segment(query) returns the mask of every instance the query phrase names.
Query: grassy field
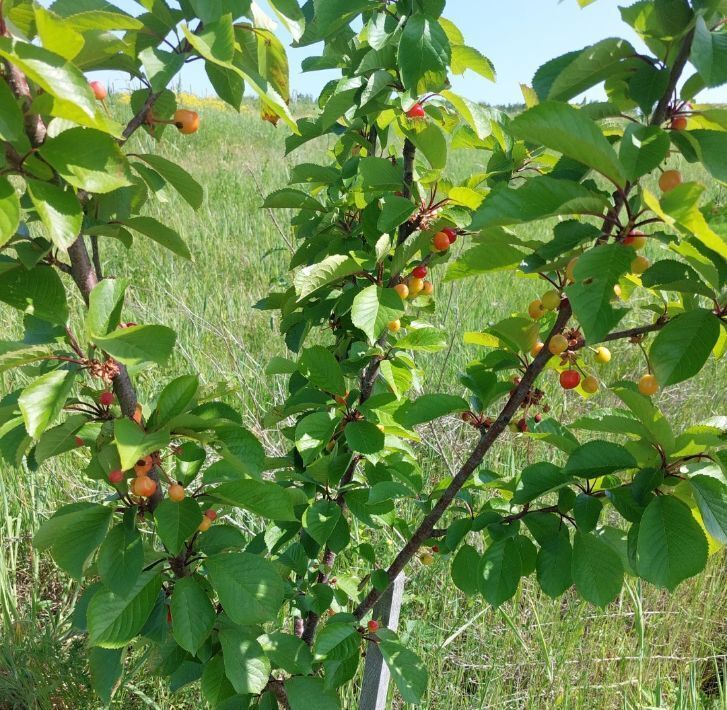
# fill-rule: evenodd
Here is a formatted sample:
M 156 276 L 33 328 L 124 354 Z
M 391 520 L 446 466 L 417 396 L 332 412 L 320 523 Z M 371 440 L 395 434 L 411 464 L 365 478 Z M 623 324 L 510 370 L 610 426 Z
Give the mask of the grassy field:
M 556 602 L 539 593 L 533 583 L 524 584 L 516 599 L 495 612 L 479 598 L 467 599 L 453 587 L 442 559 L 429 568 L 410 567 L 401 626 L 402 637 L 423 657 L 431 673 L 426 708 L 727 708 L 727 620 L 725 555 L 717 555 L 703 576 L 681 585 L 673 596 L 630 580 L 618 601 L 603 611 L 586 605 L 571 594 Z M 105 273 L 131 277 L 133 288 L 127 319 L 139 322 L 165 322 L 179 331 L 179 344 L 168 372 L 149 371 L 140 377 L 141 396 L 172 373 L 198 372 L 205 385 L 227 380 L 236 390 L 229 398 L 273 453 L 280 445 L 273 432 L 260 430 L 259 419 L 269 405 L 282 397 L 282 380 L 269 380 L 261 374 L 268 359 L 285 349 L 268 314 L 250 308 L 273 285 L 286 281 L 291 234 L 284 214 L 269 214 L 259 208 L 264 194 L 285 184 L 290 166 L 323 156 L 325 143 L 310 144 L 283 160 L 284 132 L 260 121 L 252 108 L 239 115 L 207 106 L 202 108 L 202 130 L 193 137 L 170 136 L 159 150 L 188 168 L 207 189 L 207 203 L 195 214 L 171 192 L 151 210 L 184 235 L 196 257 L 191 265 L 140 239 L 130 255 L 114 241 L 103 244 Z M 37 471 L 0 469 L 0 708 L 99 708 L 88 687 L 82 638 L 71 635 L 69 619 L 79 586 L 60 575 L 46 556 L 40 557 L 30 547 L 30 537 L 40 521 L 64 501 L 94 498 L 97 490 L 82 476 L 83 454 L 72 453 Z M 429 357 L 424 389 L 461 391 L 456 375 L 479 351 L 463 344 L 461 334 L 522 308 L 543 287 L 533 280 L 514 285 L 511 276 L 496 275 L 438 287 L 439 303 L 436 323 L 451 334 L 451 350 Z M 727 410 L 725 371 L 711 361 L 697 379 L 661 393 L 657 399 L 677 428 Z M 129 660 L 127 683 L 113 703 L 117 708 L 197 708 L 201 702 L 196 686 L 173 694 L 145 671 L 142 654 Z M 454 419 L 442 427 L 425 429 L 422 454 L 430 484 L 456 467 L 472 436 Z M 519 469 L 540 453 L 537 445 L 524 439 L 515 447 L 507 439 L 495 449 L 485 464 L 500 471 Z M 637 349 L 621 344 L 602 376 L 607 381 L 636 376 L 642 368 Z M 457 151 L 452 157 L 453 172 L 461 176 L 483 168 L 484 156 Z M 564 398 L 551 387 L 553 412 L 570 420 L 586 408 L 574 397 Z M 0 328 L 8 339 L 17 333 L 16 314 L 0 307 Z M 400 540 L 384 530 L 376 543 L 382 555 L 393 552 Z M 8 392 L 17 380 L 0 374 L 0 393 Z M 134 139 L 139 150 L 156 150 L 146 135 Z M 356 708 L 356 687 L 344 697 L 344 708 Z M 393 693 L 391 707 L 404 707 Z

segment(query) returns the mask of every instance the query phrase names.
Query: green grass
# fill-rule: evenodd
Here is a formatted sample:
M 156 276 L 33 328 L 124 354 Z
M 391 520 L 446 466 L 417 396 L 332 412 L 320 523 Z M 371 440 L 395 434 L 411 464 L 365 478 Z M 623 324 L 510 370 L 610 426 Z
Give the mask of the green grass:
M 468 600 L 452 586 L 444 559 L 427 568 L 411 564 L 400 629 L 405 639 L 424 659 L 431 673 L 426 708 L 642 708 L 727 708 L 724 688 L 727 647 L 727 577 L 723 555 L 717 555 L 704 575 L 680 586 L 673 596 L 631 581 L 616 603 L 600 611 L 569 595 L 557 602 L 544 597 L 529 580 L 515 599 L 496 612 L 477 598 Z M 270 380 L 261 374 L 269 357 L 286 353 L 269 314 L 250 308 L 272 287 L 286 280 L 291 234 L 285 214 L 269 214 L 259 208 L 264 194 L 284 185 L 291 165 L 321 159 L 326 143 L 311 143 L 284 160 L 284 132 L 258 120 L 251 108 L 239 115 L 202 108 L 202 130 L 191 138 L 172 135 L 158 148 L 145 136 L 136 137 L 136 150 L 157 151 L 185 166 L 206 186 L 207 202 L 196 214 L 170 192 L 167 202 L 152 206 L 151 212 L 183 233 L 196 257 L 190 265 L 140 237 L 130 253 L 112 240 L 103 244 L 105 274 L 130 277 L 132 284 L 128 320 L 167 323 L 179 332 L 179 346 L 167 371 L 149 370 L 139 378 L 142 397 L 174 373 L 197 372 L 207 386 L 226 380 L 234 389 L 228 400 L 244 413 L 246 424 L 260 435 L 271 452 L 283 450 L 275 432 L 262 430 L 259 421 L 266 408 L 283 397 L 283 380 Z M 63 502 L 94 497 L 96 489 L 82 476 L 83 454 L 72 453 L 37 471 L 1 469 L 0 480 L 0 708 L 99 708 L 88 687 L 82 639 L 70 635 L 69 618 L 79 587 L 60 575 L 46 556 L 38 557 L 28 541 L 41 520 Z M 511 275 L 494 275 L 450 285 L 437 283 L 439 304 L 436 322 L 451 335 L 452 349 L 427 358 L 423 389 L 461 392 L 456 374 L 481 351 L 462 343 L 462 332 L 476 330 L 524 305 L 545 287 L 532 279 L 513 285 Z M 725 371 L 711 361 L 697 378 L 657 396 L 676 428 L 725 411 Z M 456 468 L 472 440 L 472 431 L 449 419 L 444 427 L 424 429 L 421 450 L 429 486 Z M 114 708 L 194 708 L 201 703 L 195 686 L 172 695 L 161 681 L 136 668 L 131 659 L 126 687 L 115 697 Z M 511 434 L 488 456 L 487 467 L 514 472 L 544 452 L 533 441 L 512 444 Z M 613 362 L 600 372 L 606 382 L 639 375 L 643 368 L 637 347 L 615 345 Z M 548 387 L 553 414 L 569 420 L 586 410 L 585 404 Z M 457 152 L 451 158 L 458 176 L 483 169 L 481 155 Z M 392 554 L 401 540 L 384 530 L 375 542 L 383 559 Z M 0 325 L 10 338 L 17 330 L 17 315 L 1 307 Z M 9 391 L 18 375 L 0 375 L 0 392 Z M 356 688 L 349 688 L 343 706 L 356 707 Z M 545 227 L 527 228 L 524 233 L 545 238 Z M 634 323 L 648 321 L 650 313 L 635 313 Z M 404 706 L 392 693 L 392 707 Z

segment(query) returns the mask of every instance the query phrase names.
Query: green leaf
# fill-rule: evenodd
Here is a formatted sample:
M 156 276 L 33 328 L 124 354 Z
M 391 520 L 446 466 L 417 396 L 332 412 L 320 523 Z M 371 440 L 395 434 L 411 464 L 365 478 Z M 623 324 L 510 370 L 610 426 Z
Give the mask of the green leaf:
M 714 538 L 723 544 L 727 544 L 727 486 L 721 481 L 715 477 L 699 474 L 689 478 L 689 484 L 707 532 Z
M 353 325 L 363 331 L 368 338 L 370 343 L 374 343 L 387 327 L 388 323 L 399 318 L 404 311 L 404 305 L 397 292 L 392 289 L 385 289 L 375 285 L 371 285 L 357 294 L 353 301 L 351 312 L 351 318 Z
M 157 155 L 151 154 L 135 154 L 135 156 L 148 164 L 171 185 L 190 206 L 196 210 L 202 205 L 204 198 L 204 191 L 201 185 L 186 171 L 177 164 Z
M 84 75 L 72 64 L 60 56 L 41 47 L 28 43 L 2 37 L 0 41 L 0 55 L 19 68 L 26 76 L 53 98 L 51 111 L 52 115 L 120 137 L 122 128 L 106 116 L 100 104 L 95 98 Z
M 395 195 L 386 195 L 383 200 L 382 208 L 377 225 L 378 230 L 383 233 L 390 233 L 406 221 L 412 215 L 416 208 L 411 199 Z
M 576 531 L 572 559 L 572 575 L 577 590 L 582 598 L 597 606 L 604 607 L 615 599 L 620 592 L 623 583 L 624 569 L 619 555 L 604 541 L 592 533 L 584 534 Z
M 445 282 L 452 281 L 495 271 L 508 270 L 519 264 L 525 255 L 523 251 L 511 245 L 499 242 L 487 242 L 475 245 L 466 251 L 454 261 L 449 264 L 444 280 Z
M 714 178 L 724 183 L 727 182 L 727 169 L 724 164 L 727 159 L 727 135 L 724 130 L 691 130 L 679 132 L 672 139 L 687 159 L 691 162 L 700 162 Z
M 263 208 L 274 209 L 291 209 L 323 212 L 327 211 L 320 202 L 303 191 L 291 188 L 283 188 L 268 195 L 263 204 Z
M 674 291 L 690 294 L 702 295 L 708 298 L 714 298 L 714 292 L 703 281 L 695 269 L 683 262 L 671 259 L 665 259 L 656 262 L 641 275 L 642 285 L 647 288 L 654 288 L 659 290 Z
M 75 187 L 93 193 L 107 193 L 132 184 L 132 177 L 128 163 L 117 142 L 109 135 L 97 130 L 77 127 L 66 130 L 57 136 L 46 141 L 39 150 L 41 156 L 69 183 Z
M 617 325 L 625 313 L 626 309 L 614 309 L 611 305 L 614 293 L 613 288 L 621 276 L 630 270 L 630 265 L 635 255 L 633 250 L 617 244 L 607 244 L 590 249 L 579 257 L 574 270 L 576 282 L 565 289 L 575 315 L 583 329 L 586 340 L 590 343 L 599 342 Z
M 162 578 L 155 568 L 141 574 L 130 592 L 124 596 L 111 591 L 99 591 L 92 597 L 87 611 L 88 629 L 88 642 L 90 646 L 98 646 L 104 648 L 122 648 L 132 641 L 141 630 L 149 617 L 156 603 L 161 586 Z
M 263 692 L 268 682 L 271 668 L 270 663 L 259 643 L 254 638 L 250 638 L 247 632 L 241 629 L 231 628 L 224 628 L 219 633 L 219 640 L 222 646 L 226 677 L 231 683 L 236 692 L 245 695 L 257 695 Z
M 447 339 L 445 333 L 435 328 L 429 327 L 416 328 L 418 329 L 409 328 L 405 336 L 396 341 L 395 347 L 399 349 L 427 352 L 437 352 L 447 348 Z
M 727 34 L 723 31 L 711 32 L 703 17 L 698 15 L 696 21 L 695 31 L 690 58 L 708 88 L 719 86 L 727 82 Z
M 563 527 L 554 534 L 542 541 L 536 560 L 536 570 L 538 582 L 544 593 L 553 598 L 558 598 L 573 584 L 572 565 L 572 549 L 567 528 Z
M 77 447 L 74 436 L 76 433 L 88 420 L 82 415 L 73 415 L 61 424 L 45 431 L 41 436 L 35 449 L 35 461 L 39 464 L 50 458 L 74 449 Z
M 674 436 L 670 425 L 666 417 L 653 403 L 651 398 L 639 393 L 634 383 L 628 382 L 622 382 L 611 387 L 612 392 L 623 401 L 630 410 L 641 422 L 654 442 L 659 444 L 668 455 L 674 450 Z
M 458 588 L 468 596 L 474 595 L 479 589 L 478 576 L 478 572 L 480 564 L 480 556 L 476 549 L 470 545 L 464 544 L 458 551 L 452 562 L 451 568 L 450 572 L 454 583 Z
M 565 469 L 565 473 L 583 478 L 595 478 L 623 470 L 636 467 L 636 461 L 629 451 L 622 446 L 609 441 L 592 440 L 578 447 L 570 454 Z
M 292 521 L 296 520 L 291 501 L 285 489 L 276 483 L 268 481 L 259 481 L 252 479 L 226 482 L 215 488 L 208 491 L 210 498 L 223 504 L 246 509 L 264 518 L 277 521 Z
M 469 406 L 463 398 L 455 395 L 439 394 L 427 394 L 419 397 L 415 400 L 407 402 L 398 409 L 394 417 L 395 421 L 406 428 L 410 428 L 456 412 L 469 411 Z
M 326 624 L 316 635 L 314 651 L 316 659 L 343 660 L 356 653 L 361 643 L 361 638 L 353 624 L 349 622 L 333 622 Z
M 164 366 L 171 354 L 176 340 L 176 333 L 171 329 L 165 326 L 155 325 L 137 325 L 115 331 L 103 337 L 97 336 L 94 339 L 96 345 L 120 362 L 126 365 L 136 365 L 152 363 Z
M 114 420 L 114 438 L 118 451 L 122 470 L 129 470 L 133 468 L 137 461 L 148 455 L 165 447 L 169 442 L 169 433 L 164 431 L 147 434 L 136 422 L 122 417 Z
M 26 430 L 33 439 L 37 439 L 58 416 L 71 392 L 75 380 L 76 372 L 69 370 L 54 370 L 43 375 L 34 380 L 22 391 L 18 400 L 18 405 L 24 420 Z
M 341 516 L 341 508 L 335 501 L 319 501 L 304 512 L 302 521 L 304 530 L 320 545 L 323 546 L 331 535 L 336 527 Z
M 149 421 L 149 428 L 158 428 L 168 423 L 175 417 L 185 412 L 194 402 L 199 386 L 199 378 L 195 375 L 179 376 L 167 384 L 160 394 L 154 411 Z
M 65 324 L 68 318 L 68 311 L 64 286 L 57 272 L 51 266 L 37 266 L 29 271 L 22 267 L 13 268 L 0 273 L 0 300 L 25 313 L 54 324 Z
M 104 279 L 97 284 L 90 293 L 88 310 L 86 316 L 86 329 L 89 337 L 103 336 L 117 328 L 120 322 L 121 311 L 123 307 L 125 292 L 129 282 L 124 279 Z
M 321 261 L 305 267 L 299 270 L 294 277 L 295 288 L 299 301 L 326 285 L 339 280 L 354 273 L 361 271 L 361 264 L 352 257 L 336 254 L 325 258 Z
M 570 52 L 548 62 L 538 69 L 533 79 L 532 85 L 541 101 L 549 100 L 567 101 L 577 96 L 588 89 L 621 72 L 627 70 L 623 60 L 635 57 L 636 51 L 627 41 L 616 38 L 608 38 L 577 51 Z M 589 4 L 579 0 L 581 5 Z
M 110 704 L 112 698 L 121 678 L 123 670 L 122 660 L 124 653 L 123 649 L 108 649 L 96 647 L 88 648 L 88 659 L 92 688 L 106 704 Z
M 155 47 L 147 47 L 138 52 L 138 57 L 142 64 L 145 74 L 151 85 L 152 91 L 159 92 L 165 89 L 174 77 L 181 69 L 184 65 L 185 59 L 185 55 L 181 53 L 171 52 L 161 50 Z
M 403 173 L 401 167 L 393 165 L 389 160 L 382 158 L 372 156 L 360 159 L 358 169 L 361 187 L 364 191 L 368 191 L 381 193 L 401 190 L 403 183 Z
M 83 577 L 84 570 L 91 556 L 105 538 L 113 512 L 111 508 L 98 504 L 82 502 L 64 506 L 54 513 L 52 517 L 44 522 L 35 534 L 32 544 L 39 550 L 49 549 L 56 563 L 70 575 L 79 580 Z
M 16 99 L 6 81 L 0 81 L 0 139 L 9 143 L 24 147 L 29 143 L 25 133 L 23 113 Z
M 340 704 L 335 690 L 325 688 L 323 679 L 314 677 L 292 677 L 285 680 L 284 685 L 291 710 L 309 710 L 314 707 L 318 710 L 340 710 Z
M 100 548 L 97 563 L 98 573 L 106 588 L 121 596 L 130 593 L 142 571 L 144 560 L 144 552 L 141 536 L 133 524 L 129 526 L 125 521 L 114 526 L 109 532 Z
M 638 531 L 637 550 L 637 568 L 640 576 L 656 585 L 673 591 L 680 582 L 702 571 L 706 565 L 708 554 L 707 540 L 702 529 L 693 516 L 688 506 L 673 496 L 663 495 L 652 499 L 642 516 Z
M 194 577 L 183 577 L 175 582 L 170 605 L 172 620 L 172 632 L 177 643 L 184 649 L 194 655 L 202 645 L 212 630 L 217 619 L 215 610 L 208 596 Z
M 274 632 L 258 637 L 258 641 L 274 667 L 284 669 L 287 673 L 305 675 L 312 674 L 313 656 L 308 645 L 303 641 L 295 636 L 281 632 Z
M 20 219 L 20 200 L 12 184 L 4 177 L 0 177 L 0 247 L 4 245 L 10 238 L 14 236 L 18 228 Z
M 481 559 L 478 571 L 478 584 L 480 592 L 493 607 L 497 607 L 514 596 L 517 590 L 522 572 L 522 564 L 518 544 L 514 538 L 505 538 L 494 542 L 488 547 Z
M 305 466 L 315 460 L 332 437 L 338 422 L 327 412 L 315 412 L 304 417 L 298 422 L 295 432 L 295 443 Z
M 396 640 L 386 640 L 379 642 L 379 649 L 399 691 L 405 703 L 420 704 L 426 691 L 428 679 L 426 668 L 419 657 Z
M 219 554 L 208 558 L 205 563 L 211 582 L 216 591 L 226 613 L 234 623 L 244 626 L 259 624 L 275 620 L 282 605 L 284 596 L 284 585 L 277 568 L 269 561 L 256 555 L 244 552 Z
M 447 90 L 441 92 L 442 97 L 449 101 L 463 120 L 471 127 L 479 140 L 485 140 L 492 132 L 492 123 L 489 110 L 483 106 L 451 91 Z
M 404 87 L 419 96 L 431 91 L 437 92 L 447 86 L 447 67 L 451 62 L 452 54 L 448 38 L 438 21 L 416 14 L 408 17 L 399 41 L 397 62 Z
M 199 505 L 195 499 L 187 496 L 179 502 L 166 498 L 157 506 L 154 512 L 157 533 L 162 542 L 172 555 L 177 555 L 181 550 L 184 544 L 196 531 L 203 518 L 202 512 Z
M 524 223 L 549 217 L 563 215 L 592 214 L 601 215 L 608 206 L 608 202 L 604 195 L 598 194 L 575 182 L 542 176 L 528 180 L 522 187 L 514 190 L 508 185 L 501 185 L 494 188 L 484 201 L 481 207 L 474 213 L 470 227 L 472 231 L 493 226 L 504 226 Z
M 205 70 L 208 78 L 219 98 L 226 102 L 236 110 L 239 110 L 242 102 L 245 87 L 243 78 L 237 73 L 227 68 L 215 64 L 211 62 L 205 62 Z
M 377 426 L 370 422 L 364 421 L 354 421 L 347 424 L 345 431 L 346 442 L 352 450 L 364 454 L 375 454 L 379 452 L 384 448 L 385 440 L 384 434 Z
M 327 348 L 320 346 L 315 346 L 304 350 L 299 361 L 299 369 L 301 373 L 314 386 L 325 391 L 336 395 L 345 396 L 347 392 L 345 381 L 341 367 L 335 357 Z
M 549 101 L 533 107 L 513 119 L 509 127 L 513 135 L 527 141 L 545 146 L 590 167 L 622 188 L 627 180 L 624 171 L 612 147 L 596 124 L 582 112 L 567 104 Z
M 223 445 L 222 451 L 224 458 L 244 475 L 259 478 L 263 470 L 265 462 L 265 454 L 262 444 L 248 429 L 238 425 L 217 427 L 217 438 Z
M 426 159 L 434 170 L 442 170 L 447 166 L 448 145 L 443 131 L 439 126 L 434 123 L 427 123 L 423 126 L 417 126 L 417 130 L 404 130 L 405 134 L 411 141 L 417 149 Z
M 119 223 L 148 237 L 162 246 L 183 258 L 191 260 L 191 253 L 185 242 L 176 231 L 161 223 L 156 219 L 146 216 L 138 216 L 119 221 Z
M 661 386 L 667 386 L 689 379 L 698 373 L 704 365 L 720 336 L 720 324 L 717 318 L 707 309 L 697 309 L 677 316 L 666 325 L 657 335 L 651 346 L 649 353 L 651 365 L 657 380 Z
M 561 468 L 549 462 L 540 462 L 524 467 L 515 489 L 512 502 L 519 505 L 531 502 L 547 492 L 559 489 L 572 481 L 571 476 L 565 474 Z
M 637 123 L 630 123 L 625 130 L 620 147 L 619 157 L 627 178 L 632 181 L 650 173 L 658 167 L 666 158 L 670 147 L 669 135 L 658 126 L 644 126 Z
M 53 184 L 28 179 L 27 183 L 28 191 L 34 207 L 46 231 L 47 238 L 54 243 L 56 247 L 64 251 L 76 241 L 80 234 L 83 218 L 83 214 L 80 203 L 74 193 L 63 189 Z
M 451 70 L 454 75 L 462 75 L 469 69 L 494 82 L 495 80 L 495 70 L 490 60 L 486 57 L 476 48 L 464 45 L 456 45 L 451 48 L 452 57 L 451 60 Z

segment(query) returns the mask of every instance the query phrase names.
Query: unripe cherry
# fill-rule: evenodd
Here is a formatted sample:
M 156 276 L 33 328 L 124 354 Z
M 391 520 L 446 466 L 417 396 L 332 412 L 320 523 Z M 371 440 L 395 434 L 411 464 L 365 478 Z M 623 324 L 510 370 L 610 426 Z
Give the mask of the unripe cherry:
M 204 532 L 210 529 L 212 524 L 212 520 L 208 517 L 204 516 L 198 527 L 198 532 Z
M 408 280 L 409 293 L 409 297 L 412 298 L 416 297 L 422 290 L 424 284 L 424 280 L 420 278 L 413 277 Z
M 630 246 L 638 251 L 643 248 L 646 244 L 647 239 L 644 233 L 640 230 L 634 229 L 623 239 L 622 243 L 627 246 Z
M 561 301 L 561 297 L 560 293 L 556 290 L 550 290 L 542 295 L 540 300 L 541 300 L 543 308 L 548 311 L 552 311 L 558 308 Z
M 403 283 L 400 283 L 396 285 L 395 284 L 394 289 L 398 294 L 402 300 L 406 300 L 409 294 L 409 289 L 407 285 Z
M 597 392 L 599 388 L 599 384 L 597 379 L 593 376 L 589 375 L 583 379 L 582 385 L 582 389 L 589 394 L 593 394 Z
M 639 255 L 632 260 L 630 267 L 631 273 L 638 275 L 642 274 L 650 267 L 651 263 L 647 257 Z
M 550 352 L 554 355 L 559 355 L 566 351 L 568 347 L 568 341 L 566 337 L 561 334 L 555 334 L 550 340 L 548 346 Z
M 579 385 L 581 378 L 579 373 L 575 370 L 566 370 L 560 373 L 560 383 L 562 388 L 568 390 L 573 389 Z
M 530 353 L 532 357 L 536 357 L 543 348 L 545 343 L 538 341 L 533 346 L 530 351 Z
M 449 249 L 451 243 L 448 235 L 443 231 L 439 231 L 433 238 L 432 242 L 434 250 L 441 252 L 445 251 Z
M 428 553 L 424 552 L 426 553 L 421 554 L 419 560 L 420 558 L 420 562 L 424 565 L 427 566 L 431 565 L 434 561 L 435 558 L 432 554 Z
M 659 186 L 663 193 L 668 193 L 682 183 L 682 178 L 681 173 L 677 170 L 666 170 L 660 177 L 659 182 Z
M 534 300 L 529 304 L 528 309 L 528 313 L 532 319 L 536 320 L 541 318 L 545 313 L 546 311 L 543 304 L 540 300 Z
M 181 502 L 185 497 L 185 490 L 183 486 L 177 483 L 176 483 L 169 486 L 168 493 L 170 499 L 175 502 Z

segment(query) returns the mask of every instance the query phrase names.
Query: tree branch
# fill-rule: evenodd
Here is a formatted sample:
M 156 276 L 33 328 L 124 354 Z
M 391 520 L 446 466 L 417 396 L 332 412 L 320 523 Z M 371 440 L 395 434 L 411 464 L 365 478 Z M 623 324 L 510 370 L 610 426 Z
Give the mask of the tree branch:
M 478 443 L 467 460 L 438 500 L 433 509 L 424 519 L 389 567 L 387 573 L 389 584 L 400 574 L 425 540 L 430 537 L 435 526 L 463 486 L 481 463 L 484 457 L 515 415 L 531 387 L 544 368 L 551 356 L 548 346 L 550 339 L 563 331 L 571 315 L 570 305 L 566 302 L 562 307 L 543 347 L 528 367 L 498 417 L 489 428 L 482 433 Z M 354 614 L 360 621 L 379 599 L 385 591 L 373 587 L 362 603 L 355 609 Z

